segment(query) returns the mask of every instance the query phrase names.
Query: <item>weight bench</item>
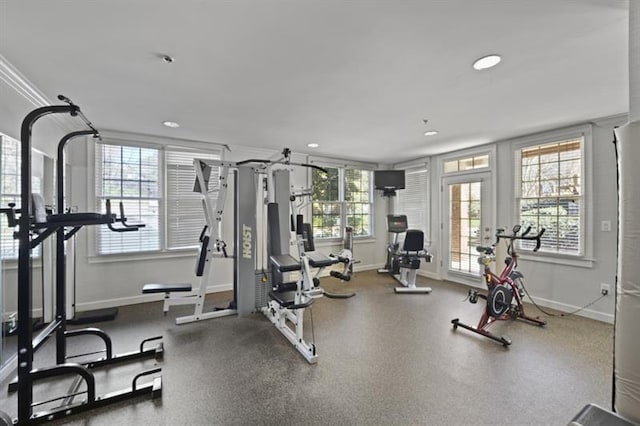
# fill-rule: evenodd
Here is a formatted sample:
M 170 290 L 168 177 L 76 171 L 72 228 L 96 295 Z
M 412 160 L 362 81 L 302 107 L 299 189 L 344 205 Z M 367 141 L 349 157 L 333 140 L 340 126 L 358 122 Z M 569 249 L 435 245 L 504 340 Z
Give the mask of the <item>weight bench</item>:
M 204 312 L 204 303 L 211 264 L 212 251 L 209 245 L 211 238 L 207 233 L 208 227 L 205 225 L 199 239 L 200 244 L 195 271 L 196 277 L 200 278 L 200 284 L 197 288 L 195 294 L 183 295 L 172 297 L 172 293 L 180 293 L 191 292 L 193 289 L 191 284 L 163 284 L 157 283 L 145 284 L 142 289 L 142 294 L 153 294 L 164 293 L 163 312 L 166 317 L 171 306 L 180 305 L 194 305 L 194 314 L 175 318 L 178 325 L 197 321 L 231 315 L 236 313 L 235 309 L 222 309 L 209 312 Z M 224 245 L 222 249 L 224 252 Z
M 339 262 L 338 258 L 334 258 L 327 256 L 320 252 L 314 251 L 305 252 L 305 256 L 307 257 L 310 266 L 314 268 L 322 268 L 330 266 L 335 264 Z

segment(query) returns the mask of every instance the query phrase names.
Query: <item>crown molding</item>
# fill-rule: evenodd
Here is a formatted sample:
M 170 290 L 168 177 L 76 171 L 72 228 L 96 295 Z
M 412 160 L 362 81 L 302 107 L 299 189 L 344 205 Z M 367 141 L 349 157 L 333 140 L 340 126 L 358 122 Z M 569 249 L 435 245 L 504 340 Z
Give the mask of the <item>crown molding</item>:
M 0 80 L 1 80 L 35 107 L 37 108 L 47 105 L 51 105 L 51 101 L 46 98 L 32 83 L 1 55 L 0 56 Z
M 13 90 L 35 108 L 41 107 L 55 104 L 50 100 L 44 94 L 0 53 L 0 81 L 4 82 L 9 88 Z M 72 129 L 68 118 L 58 116 L 54 114 L 53 119 L 63 131 L 68 132 Z

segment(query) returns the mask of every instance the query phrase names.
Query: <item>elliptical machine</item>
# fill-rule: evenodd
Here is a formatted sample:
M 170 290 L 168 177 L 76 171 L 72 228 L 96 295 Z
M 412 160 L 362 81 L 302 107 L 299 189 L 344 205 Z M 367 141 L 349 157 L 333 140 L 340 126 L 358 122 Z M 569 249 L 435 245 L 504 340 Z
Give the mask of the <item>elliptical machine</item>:
M 387 247 L 387 260 L 384 268 L 378 270 L 378 273 L 388 273 L 403 286 L 394 288 L 395 293 L 412 293 L 427 294 L 432 291 L 431 287 L 417 287 L 415 283 L 418 269 L 423 258 L 426 262 L 431 262 L 432 257 L 424 247 L 424 231 L 408 229 L 407 215 L 387 215 L 387 231 L 393 234 L 393 240 Z M 398 240 L 400 234 L 406 233 L 401 250 Z

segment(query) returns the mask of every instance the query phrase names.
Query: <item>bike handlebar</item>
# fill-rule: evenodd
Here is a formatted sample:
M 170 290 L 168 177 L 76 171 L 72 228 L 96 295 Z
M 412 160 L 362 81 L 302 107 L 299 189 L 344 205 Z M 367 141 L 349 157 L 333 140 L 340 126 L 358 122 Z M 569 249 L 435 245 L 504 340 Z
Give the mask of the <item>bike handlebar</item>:
M 519 224 L 513 227 L 513 233 L 510 235 L 504 234 L 504 229 L 498 229 L 496 235 L 498 243 L 502 237 L 504 239 L 508 239 L 511 241 L 518 240 L 523 240 L 536 241 L 536 245 L 533 251 L 536 252 L 540 249 L 541 245 L 541 238 L 545 231 L 545 228 L 541 228 L 541 230 L 535 235 L 527 236 L 531 231 L 531 226 L 528 226 L 522 234 L 518 235 L 521 228 Z

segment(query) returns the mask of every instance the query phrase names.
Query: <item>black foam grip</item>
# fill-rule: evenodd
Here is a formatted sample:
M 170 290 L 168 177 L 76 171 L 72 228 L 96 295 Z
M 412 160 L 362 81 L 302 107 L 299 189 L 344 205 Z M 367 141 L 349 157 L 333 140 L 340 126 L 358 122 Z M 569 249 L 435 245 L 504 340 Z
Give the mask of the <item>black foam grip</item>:
M 204 269 L 206 263 L 207 253 L 210 238 L 206 235 L 202 240 L 201 244 L 199 248 L 198 259 L 196 266 L 196 276 L 200 277 L 203 275 Z

